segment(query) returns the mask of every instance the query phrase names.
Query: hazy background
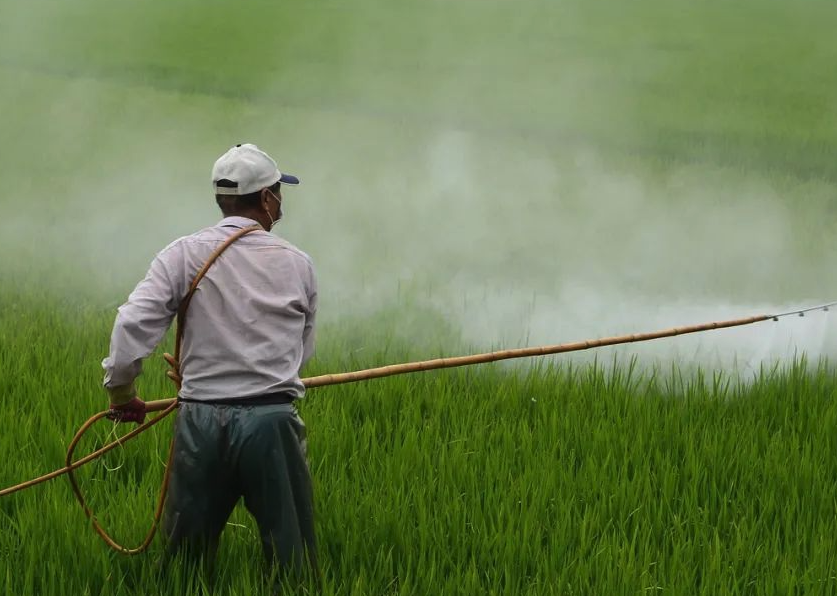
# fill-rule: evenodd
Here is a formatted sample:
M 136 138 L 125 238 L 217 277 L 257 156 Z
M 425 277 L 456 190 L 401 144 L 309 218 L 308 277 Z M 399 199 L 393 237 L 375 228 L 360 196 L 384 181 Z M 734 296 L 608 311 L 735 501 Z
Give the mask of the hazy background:
M 173 239 L 218 220 L 209 180 L 212 162 L 232 144 L 253 141 L 274 156 L 282 169 L 301 176 L 303 185 L 285 192 L 285 220 L 276 230 L 313 256 L 320 276 L 323 340 L 351 321 L 381 329 L 429 357 L 460 350 L 556 343 L 785 310 L 837 298 L 834 231 L 837 212 L 837 44 L 832 40 L 837 11 L 832 3 L 811 1 L 791 19 L 759 19 L 782 3 L 742 0 L 737 11 L 720 2 L 685 3 L 642 0 L 615 11 L 594 1 L 444 1 L 138 2 L 0 0 L 0 281 L 25 293 L 116 308 L 143 274 L 153 254 Z M 834 324 L 827 314 L 627 348 L 647 362 L 675 360 L 746 369 L 803 351 L 814 358 L 835 353 Z M 356 335 L 357 349 L 371 348 L 377 334 Z

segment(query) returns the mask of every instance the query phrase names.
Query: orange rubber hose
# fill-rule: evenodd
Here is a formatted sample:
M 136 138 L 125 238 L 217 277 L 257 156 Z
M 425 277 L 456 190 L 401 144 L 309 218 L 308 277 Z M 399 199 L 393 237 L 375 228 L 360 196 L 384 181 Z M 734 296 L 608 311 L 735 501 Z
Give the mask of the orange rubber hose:
M 65 461 L 69 481 L 72 489 L 85 514 L 90 520 L 96 533 L 103 539 L 108 546 L 117 551 L 127 555 L 134 555 L 144 552 L 150 545 L 155 535 L 162 515 L 170 479 L 171 464 L 174 452 L 172 440 L 169 450 L 166 467 L 160 492 L 151 527 L 142 543 L 137 548 L 128 548 L 118 543 L 104 530 L 87 504 L 73 471 L 78 465 L 73 464 L 72 457 L 76 447 L 82 437 L 92 424 L 110 412 L 102 412 L 89 419 L 78 431 L 69 445 Z M 172 404 L 151 420 L 139 426 L 130 433 L 106 446 L 110 448 L 123 444 L 127 440 L 136 436 L 155 425 L 177 408 L 177 401 L 173 400 Z

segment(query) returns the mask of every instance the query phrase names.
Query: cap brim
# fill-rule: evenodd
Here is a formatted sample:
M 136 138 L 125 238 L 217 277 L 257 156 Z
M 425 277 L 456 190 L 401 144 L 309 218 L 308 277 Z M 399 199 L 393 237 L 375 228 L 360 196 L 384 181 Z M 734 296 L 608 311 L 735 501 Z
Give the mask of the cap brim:
M 291 175 L 283 173 L 280 178 L 279 182 L 283 184 L 292 185 L 299 185 L 300 183 L 298 177 Z

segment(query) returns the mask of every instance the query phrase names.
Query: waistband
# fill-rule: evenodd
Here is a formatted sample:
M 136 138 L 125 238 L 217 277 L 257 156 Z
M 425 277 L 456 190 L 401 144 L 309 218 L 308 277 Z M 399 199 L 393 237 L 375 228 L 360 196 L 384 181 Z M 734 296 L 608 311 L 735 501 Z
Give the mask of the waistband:
M 179 402 L 209 405 L 240 406 L 250 406 L 269 405 L 288 404 L 293 403 L 296 397 L 293 393 L 287 392 L 278 392 L 273 393 L 244 397 L 234 397 L 202 400 L 196 399 L 178 398 Z

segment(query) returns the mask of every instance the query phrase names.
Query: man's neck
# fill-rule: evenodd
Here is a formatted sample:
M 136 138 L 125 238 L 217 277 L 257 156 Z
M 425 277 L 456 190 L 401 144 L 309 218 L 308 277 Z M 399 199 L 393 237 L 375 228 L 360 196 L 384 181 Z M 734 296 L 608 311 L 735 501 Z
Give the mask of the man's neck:
M 255 213 L 251 211 L 245 212 L 232 213 L 224 214 L 224 218 L 242 218 L 250 220 L 262 226 L 265 230 L 269 230 L 269 222 L 264 221 L 268 219 L 264 213 Z

